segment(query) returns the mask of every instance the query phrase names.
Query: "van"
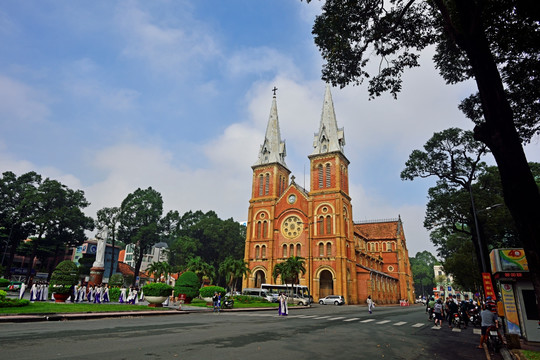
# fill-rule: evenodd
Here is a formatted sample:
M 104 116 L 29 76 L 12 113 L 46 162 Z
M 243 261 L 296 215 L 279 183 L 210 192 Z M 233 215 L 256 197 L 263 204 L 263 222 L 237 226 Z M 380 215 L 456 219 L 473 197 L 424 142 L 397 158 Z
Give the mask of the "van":
M 246 288 L 242 290 L 242 295 L 249 296 L 259 297 L 264 299 L 270 302 L 272 302 L 273 297 L 270 295 L 266 289 L 256 288 Z

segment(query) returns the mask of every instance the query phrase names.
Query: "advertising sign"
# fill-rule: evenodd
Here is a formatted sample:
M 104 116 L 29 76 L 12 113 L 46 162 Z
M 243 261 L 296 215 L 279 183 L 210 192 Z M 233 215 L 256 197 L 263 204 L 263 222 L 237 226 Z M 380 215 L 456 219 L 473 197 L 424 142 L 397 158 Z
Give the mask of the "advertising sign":
M 515 299 L 513 288 L 511 284 L 501 284 L 501 290 L 502 298 L 504 306 L 505 317 L 507 324 L 507 328 L 509 333 L 514 334 L 521 336 L 521 331 L 520 331 L 518 314 Z
M 529 272 L 528 264 L 526 259 L 524 249 L 494 249 L 490 254 L 490 260 L 493 272 Z
M 494 289 L 492 284 L 491 277 L 490 273 L 482 273 L 482 278 L 484 289 L 484 291 L 486 298 L 491 295 L 492 299 L 496 299 L 496 297 Z

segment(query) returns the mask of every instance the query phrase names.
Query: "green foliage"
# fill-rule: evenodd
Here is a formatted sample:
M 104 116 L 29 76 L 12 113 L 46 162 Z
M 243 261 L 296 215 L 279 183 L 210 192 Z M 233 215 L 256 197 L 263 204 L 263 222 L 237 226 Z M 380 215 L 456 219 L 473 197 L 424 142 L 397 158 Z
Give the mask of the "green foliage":
M 162 283 L 150 283 L 143 286 L 142 290 L 145 296 L 169 296 L 172 294 L 173 288 L 172 286 Z
M 117 302 L 119 298 L 121 292 L 120 288 L 114 287 L 113 287 L 109 289 L 109 297 L 111 302 Z
M 237 295 L 235 296 L 233 296 L 233 297 L 235 304 L 243 304 L 262 303 L 269 303 L 267 300 L 260 297 L 255 296 Z
M 0 308 L 19 307 L 24 307 L 29 305 L 30 301 L 26 299 L 20 299 L 2 298 L 0 295 Z M 1 289 L 0 292 L 2 292 Z
M 305 274 L 306 270 L 304 265 L 305 263 L 304 258 L 295 256 L 291 256 L 284 262 L 276 264 L 273 270 L 272 275 L 275 282 L 278 277 L 282 277 L 281 278 L 282 283 L 298 284 L 299 280 L 299 273 Z
M 433 266 L 438 263 L 437 259 L 428 251 L 424 251 L 422 252 L 418 252 L 415 256 L 409 259 L 412 272 L 416 295 L 433 295 L 432 289 L 436 284 L 434 277 L 434 271 Z
M 174 288 L 174 292 L 176 296 L 179 294 L 186 294 L 186 296 L 193 298 L 198 296 L 199 292 L 200 284 L 199 279 L 195 273 L 191 271 L 187 271 L 180 275 Z
M 214 295 L 215 291 L 223 296 L 226 294 L 226 290 L 222 287 L 218 286 L 208 286 L 200 289 L 199 292 L 200 296 L 204 298 L 212 297 Z
M 116 273 L 112 275 L 109 280 L 109 285 L 113 287 L 118 286 L 122 286 L 124 283 L 124 279 L 123 274 L 119 273 Z
M 69 260 L 65 260 L 58 264 L 51 277 L 50 282 L 50 287 L 60 286 L 68 288 L 78 283 L 78 270 L 77 266 L 73 261 Z M 56 288 L 54 292 L 60 293 Z
M 4 288 L 8 286 L 10 282 L 8 279 L 0 278 L 0 288 Z
M 3 290 L 0 290 L 0 301 L 2 301 L 6 298 L 7 292 Z

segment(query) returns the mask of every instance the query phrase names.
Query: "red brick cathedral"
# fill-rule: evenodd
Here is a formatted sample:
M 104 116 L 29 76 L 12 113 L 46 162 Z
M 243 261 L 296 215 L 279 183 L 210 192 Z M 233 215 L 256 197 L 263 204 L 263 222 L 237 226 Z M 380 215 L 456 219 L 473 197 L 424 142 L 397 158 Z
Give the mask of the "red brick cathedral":
M 276 96 L 273 97 L 265 138 L 260 148 L 258 160 L 253 166 L 252 195 L 249 208 L 245 254 L 251 273 L 243 280 L 243 287 L 259 287 L 263 283 L 273 283 L 272 273 L 274 266 L 292 256 L 299 256 L 305 259 L 306 274 L 300 277 L 300 284 L 308 286 L 315 301 L 330 294 L 343 295 L 348 304 L 364 303 L 370 294 L 376 303 L 396 303 L 403 299 L 414 300 L 414 290 L 403 226 L 400 218 L 386 221 L 354 223 L 349 187 L 348 174 L 349 161 L 344 153 L 345 138 L 343 128 L 338 128 L 330 88 L 327 84 L 319 129 L 314 138 L 313 151 L 308 157 L 310 161 L 310 191 L 306 190 L 297 184 L 285 162 L 286 152 L 285 144 L 281 137 L 278 118 Z

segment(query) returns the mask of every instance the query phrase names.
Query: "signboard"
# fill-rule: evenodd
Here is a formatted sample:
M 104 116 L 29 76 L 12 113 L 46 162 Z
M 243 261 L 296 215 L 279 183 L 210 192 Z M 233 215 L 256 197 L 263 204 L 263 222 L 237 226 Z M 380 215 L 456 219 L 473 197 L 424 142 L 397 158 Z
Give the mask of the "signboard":
M 484 291 L 486 298 L 491 295 L 492 299 L 496 299 L 496 295 L 492 284 L 491 277 L 490 273 L 482 273 L 482 278 L 484 289 Z
M 493 273 L 502 272 L 529 272 L 528 265 L 526 258 L 524 250 L 519 248 L 517 249 L 495 249 L 491 251 L 490 256 L 490 260 Z
M 520 331 L 518 314 L 515 299 L 513 288 L 511 284 L 501 284 L 501 290 L 502 298 L 504 306 L 505 320 L 506 318 L 508 332 L 511 334 L 516 334 L 521 336 L 521 331 Z

